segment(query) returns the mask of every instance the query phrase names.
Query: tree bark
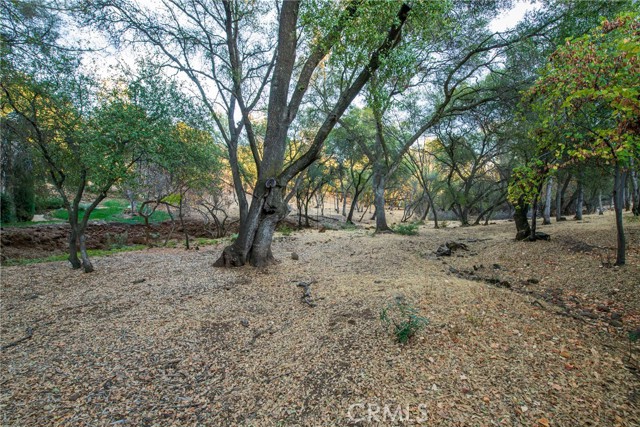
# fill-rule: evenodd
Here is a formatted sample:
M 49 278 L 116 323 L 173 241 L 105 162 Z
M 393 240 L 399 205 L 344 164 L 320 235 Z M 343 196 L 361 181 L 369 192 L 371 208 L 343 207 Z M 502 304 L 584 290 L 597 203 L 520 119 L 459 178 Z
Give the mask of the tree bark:
M 534 197 L 532 207 L 532 217 L 530 229 L 530 233 L 529 240 L 531 241 L 535 241 L 536 239 L 537 217 L 538 205 L 539 195 L 539 191 Z M 540 186 L 542 185 L 541 183 Z M 525 218 L 526 220 L 526 215 Z
M 374 201 L 376 216 L 376 232 L 390 232 L 391 230 L 388 225 L 386 220 L 385 203 L 384 195 L 385 189 L 385 176 L 380 166 L 375 166 L 373 173 L 373 181 Z
M 514 219 L 517 231 L 516 240 L 523 240 L 528 238 L 531 234 L 531 229 L 527 217 L 527 212 L 530 206 L 524 201 L 524 197 L 521 197 L 517 202 L 515 206 Z
M 549 177 L 546 188 L 545 200 L 545 204 L 543 220 L 543 225 L 547 225 L 551 224 L 551 218 L 550 220 L 551 214 L 552 193 L 553 181 L 553 177 Z
M 78 269 L 83 265 L 78 257 L 78 240 L 77 219 L 74 221 L 71 220 L 71 213 L 70 215 L 70 222 L 69 247 L 68 249 L 69 255 L 68 259 L 73 269 Z
M 626 172 L 622 170 L 619 164 L 616 164 L 615 168 L 614 185 L 613 193 L 616 222 L 617 236 L 617 248 L 616 265 L 624 265 L 626 261 L 625 258 L 625 239 L 622 213 L 623 215 L 624 201 L 624 185 L 626 178 Z
M 353 216 L 356 206 L 357 206 L 357 202 L 361 192 L 361 190 L 356 189 L 354 193 L 350 207 L 349 212 L 346 219 L 346 223 L 351 224 L 353 224 Z
M 583 218 L 584 191 L 584 171 L 580 171 L 578 179 L 578 184 L 576 201 L 576 205 L 575 220 L 582 220 Z
M 603 215 L 604 214 L 604 210 L 602 200 L 602 190 L 598 190 L 598 213 L 599 215 Z
M 632 193 L 632 211 L 635 216 L 640 216 L 640 190 L 638 180 L 638 172 L 635 167 L 634 160 L 633 157 L 630 161 L 630 174 Z
M 86 241 L 85 228 L 83 227 L 80 231 L 79 235 L 80 249 L 81 254 L 83 271 L 86 273 L 94 272 L 94 268 L 92 264 L 89 259 L 86 246 Z

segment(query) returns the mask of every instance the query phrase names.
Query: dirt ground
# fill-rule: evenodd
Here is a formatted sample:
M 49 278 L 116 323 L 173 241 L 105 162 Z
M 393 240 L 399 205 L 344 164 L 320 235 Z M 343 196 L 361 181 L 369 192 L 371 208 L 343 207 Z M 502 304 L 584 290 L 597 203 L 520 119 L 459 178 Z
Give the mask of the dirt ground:
M 43 258 L 53 255 L 65 254 L 68 247 L 69 226 L 65 223 L 55 223 L 51 224 L 43 224 L 26 227 L 5 227 L 0 234 L 0 245 L 2 252 L 2 260 Z M 103 221 L 90 223 L 87 228 L 87 249 L 109 249 L 116 239 L 121 239 L 121 243 L 131 245 L 146 244 L 145 224 L 109 223 Z M 167 221 L 159 223 L 151 223 L 149 229 L 152 244 L 160 245 L 171 232 L 172 224 Z M 208 232 L 201 221 L 189 220 L 184 223 L 191 237 L 198 237 L 211 238 L 215 236 Z M 183 228 L 177 222 L 172 234 L 174 239 L 182 239 Z
M 307 230 L 276 238 L 272 249 L 279 263 L 266 269 L 215 269 L 211 267 L 223 245 L 188 251 L 181 249 L 153 249 L 94 258 L 95 274 L 70 271 L 64 262 L 2 268 L 1 333 L 1 351 L 0 412 L 5 426 L 332 426 L 361 425 L 496 426 L 640 426 L 640 347 L 627 339 L 627 332 L 640 326 L 638 288 L 640 281 L 640 223 L 628 223 L 628 265 L 618 268 L 606 266 L 615 245 L 613 217 L 609 214 L 544 226 L 552 241 L 513 242 L 514 223 L 502 222 L 487 226 L 439 229 L 421 225 L 418 236 L 374 235 L 365 226 L 354 230 Z M 379 320 L 381 309 L 399 299 L 410 302 L 431 322 L 405 345 L 397 344 Z M 460 249 L 450 257 L 434 257 L 435 248 L 449 240 L 465 244 L 468 250 Z M 309 282 L 313 307 L 303 302 L 300 282 Z

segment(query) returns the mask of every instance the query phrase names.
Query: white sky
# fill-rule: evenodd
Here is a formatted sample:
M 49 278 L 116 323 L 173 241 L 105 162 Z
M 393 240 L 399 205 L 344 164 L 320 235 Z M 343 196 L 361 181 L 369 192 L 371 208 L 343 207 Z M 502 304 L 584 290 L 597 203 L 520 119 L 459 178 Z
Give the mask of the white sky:
M 519 0 L 511 10 L 498 16 L 491 23 L 489 28 L 493 31 L 505 31 L 511 29 L 522 20 L 526 12 L 538 9 L 542 6 L 540 4 L 530 0 L 529 1 Z

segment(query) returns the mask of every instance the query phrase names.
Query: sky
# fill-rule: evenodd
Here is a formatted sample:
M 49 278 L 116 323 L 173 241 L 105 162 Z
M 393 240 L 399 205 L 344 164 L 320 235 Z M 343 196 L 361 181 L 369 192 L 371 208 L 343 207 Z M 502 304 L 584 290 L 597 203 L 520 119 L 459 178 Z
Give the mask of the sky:
M 514 27 L 523 17 L 526 12 L 540 8 L 540 5 L 530 1 L 521 1 L 523 0 L 517 2 L 511 10 L 496 17 L 490 24 L 490 29 L 494 31 L 505 31 Z

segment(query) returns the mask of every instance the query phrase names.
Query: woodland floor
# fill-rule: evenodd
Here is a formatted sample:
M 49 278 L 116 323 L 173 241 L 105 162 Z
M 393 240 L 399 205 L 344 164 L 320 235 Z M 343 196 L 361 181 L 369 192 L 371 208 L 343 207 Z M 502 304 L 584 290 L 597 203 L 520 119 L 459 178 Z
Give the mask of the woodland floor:
M 551 241 L 514 242 L 514 223 L 437 230 L 421 225 L 419 236 L 375 235 L 365 228 L 322 232 L 308 230 L 276 238 L 272 249 L 281 262 L 266 269 L 215 269 L 211 267 L 223 245 L 188 251 L 181 249 L 153 249 L 94 258 L 95 274 L 70 271 L 64 261 L 2 268 L 1 345 L 16 344 L 1 351 L 0 410 L 3 426 L 274 426 L 369 425 L 348 417 L 351 404 L 355 418 L 367 417 L 366 405 L 408 408 L 412 419 L 394 424 L 440 426 L 640 426 L 639 345 L 628 342 L 627 332 L 640 326 L 640 223 L 627 223 L 628 264 L 621 268 L 606 267 L 616 242 L 612 214 L 601 216 L 585 216 L 584 222 L 568 221 L 540 228 L 551 235 Z M 431 323 L 406 345 L 396 344 L 379 320 L 380 310 L 399 297 L 414 304 Z M 469 250 L 459 250 L 450 257 L 436 258 L 432 252 L 445 241 L 463 242 Z M 315 308 L 301 301 L 300 281 L 310 282 Z M 378 425 L 394 425 L 389 416 L 384 422 L 380 411 Z

